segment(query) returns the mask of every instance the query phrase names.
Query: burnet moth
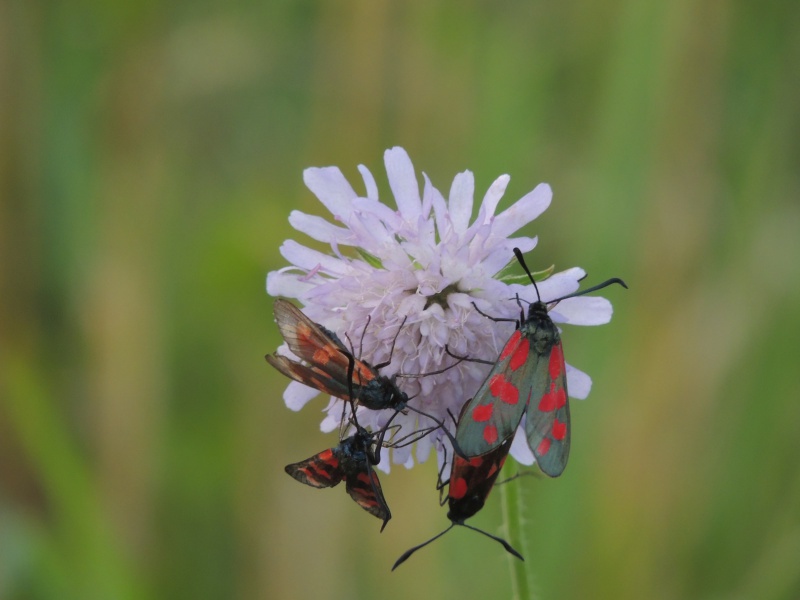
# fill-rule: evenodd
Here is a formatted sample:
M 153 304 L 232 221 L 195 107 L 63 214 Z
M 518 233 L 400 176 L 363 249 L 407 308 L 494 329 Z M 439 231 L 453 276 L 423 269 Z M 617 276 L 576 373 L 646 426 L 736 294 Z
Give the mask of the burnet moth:
M 380 462 L 381 447 L 398 447 L 399 441 L 384 445 L 384 438 L 394 417 L 405 407 L 436 421 L 432 416 L 407 405 L 409 397 L 398 388 L 394 379 L 379 374 L 378 370 L 389 363 L 383 363 L 375 366 L 354 357 L 335 334 L 311 320 L 290 302 L 278 298 L 275 303 L 275 317 L 280 330 L 290 349 L 307 364 L 295 361 L 281 355 L 274 354 L 265 356 L 268 363 L 285 375 L 299 382 L 348 401 L 351 407 L 351 421 L 356 429 L 354 434 L 342 440 L 339 445 L 319 453 L 303 461 L 285 466 L 286 472 L 299 481 L 316 488 L 333 487 L 345 480 L 347 493 L 363 508 L 383 521 L 382 532 L 391 517 L 391 513 L 383 495 L 379 479 L 372 467 Z M 394 409 L 395 413 L 379 432 L 369 432 L 358 424 L 355 415 L 355 403 L 371 410 Z M 431 428 L 405 436 L 406 443 L 412 443 L 436 428 Z M 455 442 L 450 432 L 444 429 L 445 433 Z
M 276 299 L 274 306 L 275 319 L 280 331 L 290 350 L 307 364 L 299 362 L 282 355 L 270 354 L 265 356 L 268 363 L 289 378 L 349 402 L 355 413 L 355 404 L 371 410 L 392 409 L 396 411 L 410 410 L 427 418 L 438 425 L 427 431 L 440 427 L 457 449 L 455 438 L 439 420 L 417 408 L 408 405 L 409 396 L 399 388 L 394 378 L 379 374 L 379 370 L 389 364 L 391 358 L 387 361 L 374 366 L 354 356 L 335 334 L 310 319 L 292 303 L 282 299 Z M 417 377 L 436 374 L 442 371 L 413 375 Z
M 355 423 L 356 432 L 340 442 L 338 446 L 328 449 L 300 462 L 287 465 L 284 470 L 295 479 L 303 483 L 316 488 L 334 487 L 345 479 L 347 492 L 356 503 L 368 512 L 383 521 L 381 533 L 391 518 L 391 513 L 383 495 L 379 479 L 372 467 L 380 462 L 380 449 L 383 443 L 384 428 L 379 437 Z
M 278 298 L 274 305 L 274 313 L 279 330 L 292 352 L 308 364 L 300 363 L 282 355 L 270 354 L 265 357 L 268 363 L 289 378 L 339 398 L 347 400 L 351 398 L 361 406 L 375 410 L 390 408 L 403 409 L 409 397 L 400 390 L 392 378 L 380 375 L 379 370 L 386 366 L 388 362 L 373 366 L 366 362 L 354 357 L 335 334 L 310 319 L 292 303 Z M 352 377 L 348 376 L 352 369 Z
M 466 459 L 454 453 L 448 488 L 448 511 L 447 518 L 451 521 L 451 525 L 431 539 L 408 550 L 398 558 L 392 568 L 394 570 L 409 558 L 413 553 L 441 537 L 457 525 L 476 531 L 498 542 L 511 554 L 523 560 L 522 555 L 503 539 L 465 523 L 466 519 L 470 518 L 482 509 L 508 455 L 513 439 L 513 435 L 491 451 L 483 455 Z M 460 421 L 464 414 L 463 410 Z
M 525 430 L 528 442 L 542 471 L 552 477 L 559 476 L 566 467 L 570 446 L 570 421 L 565 360 L 559 331 L 548 314 L 548 306 L 568 298 L 584 295 L 615 283 L 628 287 L 620 278 L 612 278 L 600 284 L 546 303 L 542 301 L 535 281 L 529 270 L 519 249 L 514 247 L 514 254 L 532 282 L 537 294 L 537 301 L 530 304 L 526 319 L 522 311 L 519 321 L 511 319 L 492 319 L 498 321 L 516 321 L 518 326 L 504 347 L 490 372 L 472 399 L 467 402 L 458 424 L 455 436 L 462 455 L 466 457 L 480 457 L 492 453 L 512 438 L 527 410 Z

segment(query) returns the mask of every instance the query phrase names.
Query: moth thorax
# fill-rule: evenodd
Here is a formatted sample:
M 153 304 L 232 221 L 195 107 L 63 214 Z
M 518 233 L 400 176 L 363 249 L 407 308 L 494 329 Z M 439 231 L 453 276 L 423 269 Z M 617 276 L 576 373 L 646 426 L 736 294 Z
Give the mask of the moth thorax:
M 558 331 L 552 323 L 548 321 L 547 323 L 543 323 L 542 326 L 537 328 L 533 334 L 533 338 L 532 345 L 538 353 L 547 353 L 558 340 Z

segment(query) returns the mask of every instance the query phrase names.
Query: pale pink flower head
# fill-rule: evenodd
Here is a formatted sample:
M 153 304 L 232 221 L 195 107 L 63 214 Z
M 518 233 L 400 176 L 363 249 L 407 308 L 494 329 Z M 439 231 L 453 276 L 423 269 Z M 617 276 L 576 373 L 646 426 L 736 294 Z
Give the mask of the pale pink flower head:
M 288 217 L 293 228 L 315 240 L 330 245 L 330 253 L 319 252 L 290 239 L 281 244 L 281 254 L 291 265 L 267 274 L 267 293 L 295 299 L 308 317 L 336 333 L 341 340 L 352 340 L 356 352 L 373 365 L 388 360 L 392 341 L 397 337 L 390 363 L 381 374 L 419 374 L 441 370 L 457 361 L 446 352 L 493 361 L 514 329 L 513 323 L 497 323 L 481 315 L 475 308 L 495 317 L 518 317 L 521 311 L 515 297 L 534 302 L 538 298 L 527 277 L 503 277 L 501 271 L 514 260 L 513 247 L 528 253 L 536 247 L 537 237 L 512 236 L 539 216 L 551 204 L 552 192 L 548 184 L 540 184 L 499 214 L 495 211 L 510 179 L 507 174 L 495 179 L 484 195 L 473 221 L 474 181 L 471 171 L 456 174 L 446 199 L 423 172 L 422 190 L 408 154 L 400 146 L 385 151 L 385 165 L 396 209 L 380 201 L 375 180 L 367 167 L 359 166 L 365 193 L 357 193 L 337 167 L 306 168 L 303 181 L 331 214 L 334 222 L 295 210 Z M 415 378 L 398 378 L 398 385 L 411 399 L 409 404 L 431 414 L 454 430 L 452 418 L 479 387 L 490 367 L 466 360 L 443 373 Z M 558 303 L 549 313 L 554 322 L 577 325 L 601 325 L 611 320 L 612 306 L 604 297 L 574 297 Z M 411 445 L 384 452 L 381 467 L 387 471 L 390 460 L 408 467 L 425 460 L 436 447 L 440 461 L 453 455 L 447 438 L 440 429 Z M 586 272 L 575 267 L 537 281 L 541 300 L 548 302 L 576 291 Z M 292 381 L 284 393 L 285 403 L 297 411 L 320 392 Z M 584 399 L 591 389 L 591 378 L 568 364 L 568 391 L 573 398 Z M 358 423 L 377 432 L 395 411 L 372 411 L 361 408 L 358 412 Z M 432 424 L 412 411 L 393 418 L 402 435 Z M 342 400 L 330 399 L 321 427 L 325 432 L 337 429 L 342 415 Z M 511 454 L 525 465 L 534 461 L 523 431 L 513 442 Z M 537 262 L 530 254 L 528 264 Z

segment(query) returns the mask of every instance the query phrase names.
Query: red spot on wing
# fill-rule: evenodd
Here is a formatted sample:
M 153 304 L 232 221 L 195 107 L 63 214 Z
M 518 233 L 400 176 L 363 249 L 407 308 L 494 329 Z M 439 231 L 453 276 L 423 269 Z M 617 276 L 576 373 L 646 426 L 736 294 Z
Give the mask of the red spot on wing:
M 516 330 L 511 337 L 503 349 L 499 357 L 499 360 L 503 360 L 516 351 L 521 338 L 521 334 L 520 330 Z
M 307 324 L 298 321 L 296 328 L 296 336 L 299 342 L 306 344 L 310 343 L 310 338 L 312 334 L 311 330 Z
M 504 373 L 500 373 L 493 376 L 489 383 L 490 394 L 507 404 L 514 405 L 518 403 L 519 397 L 519 392 L 517 387 L 512 383 L 506 379 Z
M 332 351 L 334 352 L 337 350 L 331 346 L 326 346 L 324 347 L 320 347 L 315 350 L 311 360 L 315 364 L 320 365 L 324 365 L 328 363 L 332 355 Z
M 363 384 L 372 380 L 375 379 L 375 372 L 363 362 L 356 359 L 355 361 L 354 374 L 354 378 L 358 379 L 359 383 Z
M 338 468 L 339 464 L 339 460 L 334 454 L 332 449 L 328 449 L 320 453 L 318 456 L 320 460 L 334 468 Z
M 489 444 L 494 444 L 498 438 L 498 434 L 496 426 L 492 425 L 487 425 L 484 429 L 483 433 L 483 437 L 485 441 Z
M 448 495 L 453 499 L 458 499 L 463 498 L 467 491 L 467 481 L 463 478 L 459 477 L 454 479 L 452 477 L 449 486 L 449 490 Z
M 557 379 L 563 372 L 565 367 L 563 351 L 561 343 L 557 343 L 552 349 L 549 361 L 549 373 L 551 379 Z
M 539 402 L 538 409 L 543 412 L 548 412 L 559 409 L 565 405 L 567 401 L 565 390 L 561 388 L 556 389 L 555 383 L 551 383 L 550 391 L 544 394 Z
M 484 422 L 489 420 L 492 414 L 494 406 L 492 403 L 487 405 L 480 405 L 475 408 L 472 413 L 472 417 L 474 421 L 479 422 Z
M 523 338 L 518 345 L 513 354 L 509 363 L 510 370 L 515 371 L 523 365 L 524 365 L 528 358 L 530 347 L 530 343 L 528 338 Z
M 567 424 L 559 421 L 555 419 L 552 429 L 552 437 L 556 440 L 563 440 L 566 435 L 567 429 Z
M 536 455 L 540 457 L 546 455 L 550 448 L 552 442 L 548 438 L 544 438 L 538 446 L 536 451 Z

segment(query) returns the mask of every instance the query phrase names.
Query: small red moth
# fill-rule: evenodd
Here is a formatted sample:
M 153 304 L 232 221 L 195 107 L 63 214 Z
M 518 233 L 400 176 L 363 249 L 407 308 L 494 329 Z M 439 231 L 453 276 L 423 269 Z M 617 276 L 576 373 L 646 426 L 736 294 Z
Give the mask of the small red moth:
M 508 455 L 513 439 L 513 435 L 488 453 L 467 459 L 454 454 L 449 483 L 447 502 L 449 509 L 447 517 L 451 522 L 450 526 L 429 540 L 410 549 L 400 556 L 393 566 L 392 571 L 407 560 L 414 552 L 436 540 L 457 525 L 476 531 L 500 543 L 510 553 L 524 561 L 523 556 L 504 540 L 475 527 L 466 524 L 465 520 L 473 516 L 482 509 Z M 460 420 L 464 413 L 463 408 Z
M 379 455 L 383 440 L 383 434 L 377 441 L 374 434 L 356 424 L 356 433 L 340 442 L 338 446 L 328 449 L 313 456 L 306 460 L 285 466 L 285 471 L 295 479 L 310 486 L 317 488 L 335 487 L 344 479 L 346 483 L 346 490 L 353 500 L 365 510 L 383 521 L 381 533 L 391 518 L 391 513 L 383 495 L 379 479 L 372 467 L 380 462 Z
M 526 433 L 528 442 L 542 471 L 552 477 L 559 476 L 566 467 L 570 446 L 570 422 L 565 361 L 560 335 L 556 326 L 548 314 L 548 305 L 539 298 L 529 306 L 527 318 L 521 315 L 517 329 L 505 345 L 492 369 L 472 399 L 467 401 L 455 435 L 462 456 L 477 457 L 487 455 L 511 440 L 527 410 Z M 583 295 L 615 283 L 628 287 L 621 279 L 612 278 L 594 287 L 559 298 L 550 304 L 572 297 Z M 518 248 L 514 248 L 514 253 L 533 284 L 538 296 L 538 288 Z M 516 321 L 512 319 L 492 319 L 498 321 Z
M 276 299 L 274 306 L 275 318 L 281 333 L 292 352 L 309 364 L 305 365 L 279 354 L 269 354 L 265 357 L 268 363 L 289 378 L 339 398 L 347 400 L 353 399 L 358 404 L 374 410 L 393 408 L 399 410 L 406 407 L 408 396 L 398 388 L 393 378 L 380 375 L 378 371 L 389 363 L 373 366 L 366 362 L 354 357 L 335 334 L 310 319 L 291 303 L 282 299 Z
M 371 410 L 393 409 L 397 412 L 409 410 L 428 418 L 438 425 L 425 430 L 429 433 L 440 427 L 456 449 L 458 445 L 452 435 L 437 418 L 415 407 L 408 405 L 409 396 L 399 388 L 394 376 L 388 377 L 380 374 L 378 370 L 388 365 L 389 360 L 374 366 L 353 356 L 352 352 L 347 349 L 336 334 L 309 319 L 301 310 L 286 300 L 276 299 L 274 307 L 275 318 L 280 331 L 290 349 L 307 364 L 295 361 L 283 355 L 269 354 L 265 356 L 268 363 L 289 378 L 349 402 L 354 412 L 356 404 Z M 442 371 L 437 371 L 416 376 L 432 375 Z

